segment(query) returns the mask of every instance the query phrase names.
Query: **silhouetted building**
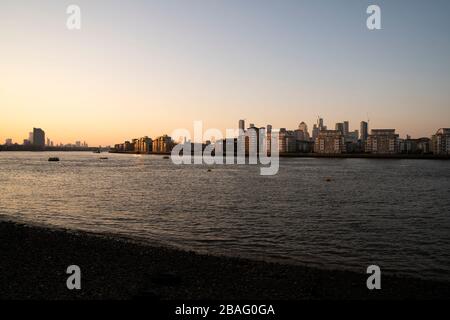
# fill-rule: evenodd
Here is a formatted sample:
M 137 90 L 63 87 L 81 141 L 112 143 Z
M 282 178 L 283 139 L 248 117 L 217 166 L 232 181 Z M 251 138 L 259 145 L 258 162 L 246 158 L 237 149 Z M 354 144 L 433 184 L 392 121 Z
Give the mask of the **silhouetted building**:
M 317 126 L 319 130 L 319 131 L 324 130 L 328 129 L 324 126 L 324 122 L 323 118 L 320 118 L 320 116 L 317 121 Z
M 409 136 L 408 135 L 406 139 L 401 139 L 400 142 L 400 151 L 401 153 L 412 154 L 426 154 L 431 153 L 431 140 L 428 138 L 413 139 Z
M 364 145 L 368 137 L 368 123 L 363 121 L 360 124 L 360 140 Z
M 357 143 L 359 139 L 359 131 L 357 130 L 349 132 L 344 137 L 346 142 Z
M 239 128 L 241 131 L 245 131 L 245 120 L 239 120 Z
M 12 139 L 9 138 L 5 140 L 5 145 L 7 146 L 11 146 L 13 143 Z
M 435 135 L 433 135 L 431 140 L 432 148 L 432 152 L 437 155 L 444 154 L 450 154 L 450 128 L 442 128 L 437 131 Z
M 322 130 L 319 134 L 315 141 L 314 150 L 316 153 L 331 154 L 339 154 L 345 152 L 344 137 L 341 131 L 335 130 Z
M 344 121 L 343 124 L 343 132 L 344 136 L 347 136 L 348 135 L 350 131 L 349 130 L 349 121 Z
M 361 145 L 359 142 L 359 132 L 360 131 L 356 130 L 355 131 L 349 132 L 345 135 L 344 136 L 345 145 L 345 149 L 347 153 L 357 153 L 361 152 Z
M 417 153 L 417 143 L 415 139 L 411 139 L 408 135 L 406 139 L 399 139 L 399 149 L 400 153 L 411 154 Z
M 40 147 L 45 147 L 45 133 L 42 129 L 38 128 L 33 128 L 33 145 Z
M 416 140 L 417 147 L 417 151 L 420 153 L 424 154 L 428 154 L 432 152 L 431 147 L 431 139 L 424 137 L 425 138 L 420 138 Z
M 344 130 L 344 124 L 342 123 L 336 123 L 335 128 L 336 131 L 340 131 L 343 135 L 345 135 Z
M 373 129 L 367 139 L 366 144 L 366 149 L 365 147 L 366 152 L 377 154 L 392 154 L 399 153 L 400 150 L 399 145 L 399 135 L 395 133 L 395 129 Z

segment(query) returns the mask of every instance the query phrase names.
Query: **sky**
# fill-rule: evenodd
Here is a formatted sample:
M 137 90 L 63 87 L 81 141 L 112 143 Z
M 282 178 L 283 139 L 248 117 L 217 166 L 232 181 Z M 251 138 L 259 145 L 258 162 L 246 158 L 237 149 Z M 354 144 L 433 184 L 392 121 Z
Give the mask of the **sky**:
M 444 0 L 423 1 L 407 0 L 374 1 L 354 0 L 135 0 L 126 1 L 109 0 L 40 0 L 0 0 L 0 144 L 8 137 L 21 144 L 33 127 L 41 127 L 54 142 L 73 143 L 78 140 L 86 141 L 91 145 L 110 145 L 141 136 L 155 137 L 179 128 L 191 129 L 195 120 L 202 120 L 205 128 L 237 128 L 239 118 L 262 127 L 270 123 L 275 128 L 295 129 L 304 120 L 311 129 L 318 116 L 324 117 L 326 126 L 333 128 L 336 122 L 350 121 L 350 130 L 359 129 L 360 121 L 370 119 L 370 128 L 395 128 L 403 136 L 409 134 L 415 137 L 430 136 L 441 127 L 450 127 L 450 1 Z M 367 7 L 372 4 L 380 5 L 382 30 L 369 31 L 366 26 Z M 67 6 L 75 4 L 81 8 L 81 30 L 71 31 L 66 28 Z

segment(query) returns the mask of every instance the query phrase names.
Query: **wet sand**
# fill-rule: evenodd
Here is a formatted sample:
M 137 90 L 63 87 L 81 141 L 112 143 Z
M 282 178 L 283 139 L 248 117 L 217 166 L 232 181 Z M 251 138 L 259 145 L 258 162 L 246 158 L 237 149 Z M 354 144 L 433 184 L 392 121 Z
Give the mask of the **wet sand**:
M 71 232 L 8 222 L 0 222 L 0 299 L 43 299 L 48 300 L 71 299 L 137 299 L 160 300 L 300 300 L 330 299 L 335 300 L 352 299 L 450 299 L 450 283 L 428 281 L 411 278 L 404 278 L 382 275 L 382 291 L 369 291 L 366 287 L 367 276 L 362 269 L 361 274 L 345 271 L 322 270 L 314 268 L 247 260 L 243 259 L 202 255 L 174 249 L 148 245 L 111 237 L 82 232 Z M 69 291 L 66 286 L 67 275 L 66 270 L 69 265 L 78 265 L 82 272 L 82 290 Z

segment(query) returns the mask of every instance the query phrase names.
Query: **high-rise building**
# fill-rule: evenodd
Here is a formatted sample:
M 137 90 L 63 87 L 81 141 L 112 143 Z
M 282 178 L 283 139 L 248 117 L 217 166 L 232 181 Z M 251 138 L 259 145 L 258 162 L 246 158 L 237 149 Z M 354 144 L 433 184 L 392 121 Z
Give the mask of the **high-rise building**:
M 319 131 L 319 129 L 316 124 L 313 125 L 312 134 L 312 140 L 315 141 L 317 139 Z
M 239 120 L 239 130 L 244 131 L 245 131 L 245 120 Z
M 363 144 L 364 144 L 368 137 L 368 123 L 364 121 L 363 120 L 360 124 L 360 139 Z
M 9 138 L 5 140 L 5 145 L 9 146 L 13 144 L 13 142 L 11 138 Z
M 268 124 L 266 128 L 266 130 L 267 134 L 271 134 L 272 133 L 272 129 L 273 129 L 272 125 Z
M 343 124 L 343 132 L 344 136 L 347 136 L 349 133 L 349 121 L 344 121 Z
M 248 155 L 256 156 L 258 154 L 259 150 L 259 139 L 260 129 L 254 126 L 252 126 L 247 129 L 247 131 L 245 135 L 245 154 Z M 265 128 L 262 129 L 265 130 Z M 264 134 L 264 132 L 261 133 Z
M 28 140 L 30 144 L 33 144 L 33 132 L 29 132 L 29 135 Z
M 395 133 L 395 129 L 373 129 L 367 139 L 365 151 L 370 153 L 381 154 L 390 154 L 399 153 L 400 147 L 399 135 Z
M 323 130 L 320 131 L 316 140 L 315 141 L 314 150 L 316 153 L 331 154 L 339 154 L 345 152 L 344 137 L 341 131 L 337 130 Z
M 335 128 L 335 130 L 341 132 L 341 134 L 345 135 L 344 130 L 344 123 L 336 123 Z
M 308 131 L 308 127 L 306 123 L 305 122 L 301 122 L 298 127 L 298 131 L 299 131 L 303 132 L 303 138 L 302 140 L 306 141 L 310 139 L 309 133 Z
M 323 130 L 324 128 L 324 123 L 323 118 L 321 118 L 319 117 L 317 121 L 317 128 L 318 126 L 319 130 Z
M 40 147 L 45 147 L 45 133 L 42 129 L 38 128 L 33 128 L 33 145 Z
M 431 142 L 432 152 L 437 155 L 442 154 L 450 154 L 450 128 L 440 128 L 432 138 Z

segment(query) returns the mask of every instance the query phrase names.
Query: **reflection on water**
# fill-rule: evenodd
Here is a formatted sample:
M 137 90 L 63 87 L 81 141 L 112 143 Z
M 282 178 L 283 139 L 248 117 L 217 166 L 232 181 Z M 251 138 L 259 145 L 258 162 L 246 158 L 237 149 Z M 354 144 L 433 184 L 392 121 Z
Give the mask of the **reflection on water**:
M 281 159 L 279 175 L 275 176 L 260 176 L 257 166 L 217 166 L 209 173 L 206 166 L 177 166 L 159 156 L 108 155 L 109 160 L 101 160 L 99 155 L 88 153 L 15 153 L 0 152 L 0 216 L 75 229 L 119 234 L 197 251 L 295 263 L 305 263 L 323 267 L 352 269 L 363 273 L 369 264 L 378 264 L 384 270 L 426 278 L 450 280 L 450 161 L 344 159 Z M 49 156 L 59 156 L 62 162 L 52 163 L 47 161 Z

